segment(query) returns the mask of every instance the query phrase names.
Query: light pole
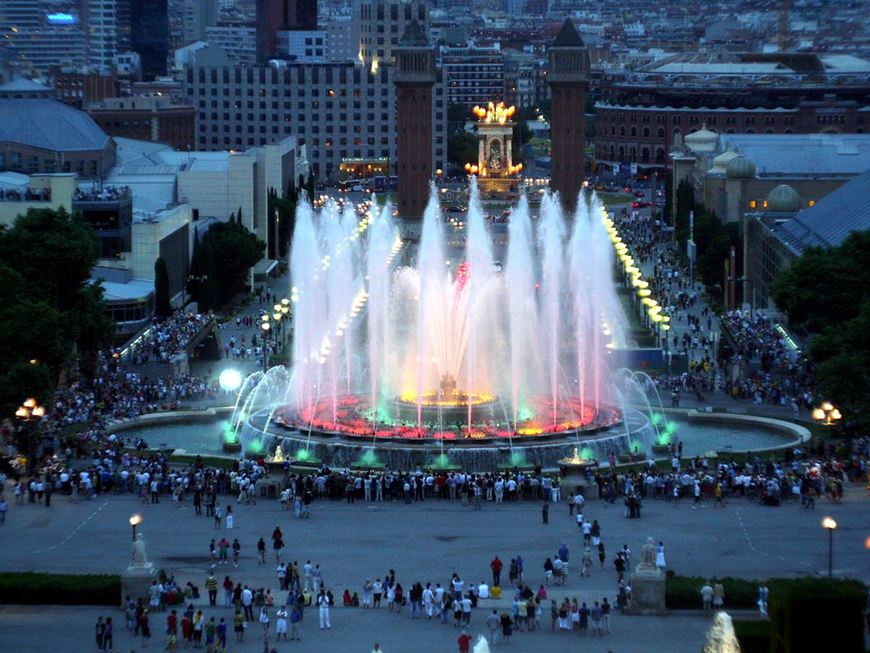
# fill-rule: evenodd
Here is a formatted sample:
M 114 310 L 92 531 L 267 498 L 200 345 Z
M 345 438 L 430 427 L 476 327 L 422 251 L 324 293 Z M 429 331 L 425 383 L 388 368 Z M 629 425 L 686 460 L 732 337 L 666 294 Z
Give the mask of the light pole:
M 129 522 L 132 528 L 132 539 L 135 543 L 136 537 L 136 528 L 139 523 L 141 523 L 142 519 L 141 515 L 139 513 L 135 513 L 129 518 Z
M 832 578 L 833 541 L 833 534 L 838 526 L 837 522 L 831 516 L 827 516 L 823 518 L 821 523 L 822 527 L 828 531 L 829 538 L 828 557 L 828 577 Z
M 37 403 L 36 398 L 27 398 L 16 411 L 15 414 L 25 425 L 28 448 L 28 471 L 31 476 L 35 468 L 35 460 L 34 431 L 35 425 L 45 414 L 45 408 Z
M 263 372 L 266 373 L 268 368 L 268 338 L 271 327 L 270 321 L 271 317 L 267 314 L 262 316 L 261 321 L 261 328 L 263 332 Z

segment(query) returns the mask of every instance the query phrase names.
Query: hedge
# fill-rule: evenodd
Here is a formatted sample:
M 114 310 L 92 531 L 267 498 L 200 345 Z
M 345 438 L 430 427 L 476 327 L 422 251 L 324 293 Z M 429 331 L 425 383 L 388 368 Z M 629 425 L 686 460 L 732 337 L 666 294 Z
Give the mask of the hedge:
M 0 572 L 0 603 L 9 604 L 44 605 L 119 605 L 121 601 L 121 579 L 119 575 L 92 575 L 56 574 L 25 572 Z
M 740 649 L 741 653 L 769 653 L 770 648 L 771 626 L 768 621 L 735 621 L 733 623 L 736 636 L 740 645 Z
M 666 604 L 669 609 L 702 609 L 701 588 L 709 581 L 713 586 L 716 581 L 722 583 L 724 590 L 724 608 L 729 609 L 757 609 L 758 589 L 760 585 L 765 584 L 770 588 L 770 582 L 727 577 L 717 579 L 701 577 L 670 576 L 666 578 Z

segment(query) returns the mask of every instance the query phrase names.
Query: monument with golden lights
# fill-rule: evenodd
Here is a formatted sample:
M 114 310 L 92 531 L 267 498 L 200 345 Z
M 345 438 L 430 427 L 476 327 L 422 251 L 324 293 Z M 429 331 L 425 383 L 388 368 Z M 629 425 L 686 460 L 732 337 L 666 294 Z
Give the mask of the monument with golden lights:
M 469 162 L 464 166 L 467 173 L 477 176 L 481 195 L 485 198 L 504 198 L 516 193 L 520 183 L 520 173 L 523 168 L 522 163 L 514 164 L 512 157 L 512 138 L 514 125 L 513 118 L 516 111 L 515 106 L 507 106 L 502 102 L 494 103 L 490 101 L 486 107 L 475 106 L 472 110 L 473 115 L 477 118 L 476 129 L 478 137 L 478 160 L 475 164 Z

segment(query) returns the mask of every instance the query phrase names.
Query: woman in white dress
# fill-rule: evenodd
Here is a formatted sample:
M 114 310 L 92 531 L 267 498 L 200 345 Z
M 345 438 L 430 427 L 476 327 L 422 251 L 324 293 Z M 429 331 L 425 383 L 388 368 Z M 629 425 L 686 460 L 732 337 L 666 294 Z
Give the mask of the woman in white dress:
M 657 547 L 656 558 L 656 565 L 659 569 L 663 569 L 667 566 L 666 564 L 664 548 L 663 542 L 660 541 Z

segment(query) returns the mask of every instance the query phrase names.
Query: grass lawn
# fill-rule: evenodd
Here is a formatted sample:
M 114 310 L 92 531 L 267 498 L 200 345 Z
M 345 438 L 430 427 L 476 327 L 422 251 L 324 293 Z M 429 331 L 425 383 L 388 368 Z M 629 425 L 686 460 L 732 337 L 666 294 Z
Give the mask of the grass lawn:
M 629 204 L 635 199 L 632 195 L 621 193 L 599 192 L 596 194 L 600 200 L 607 206 L 616 205 Z

